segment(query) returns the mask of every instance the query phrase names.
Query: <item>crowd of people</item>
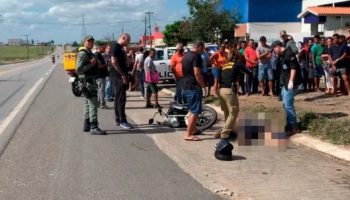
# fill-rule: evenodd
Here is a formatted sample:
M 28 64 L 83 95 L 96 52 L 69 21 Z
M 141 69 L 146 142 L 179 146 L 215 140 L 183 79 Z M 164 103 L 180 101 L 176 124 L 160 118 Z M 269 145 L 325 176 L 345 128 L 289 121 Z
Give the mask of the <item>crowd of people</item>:
M 221 44 L 216 52 L 210 52 L 203 42 L 195 42 L 190 50 L 186 50 L 182 44 L 176 44 L 176 52 L 171 56 L 170 65 L 176 85 L 174 101 L 180 104 L 187 104 L 190 112 L 187 131 L 184 140 L 195 141 L 201 140 L 197 135 L 202 133 L 202 130 L 197 130 L 195 126 L 196 118 L 202 113 L 202 98 L 211 94 L 219 99 L 225 115 L 226 122 L 222 130 L 215 134 L 215 138 L 227 138 L 232 133 L 239 111 L 239 105 L 238 96 L 243 95 L 248 96 L 254 94 L 258 94 L 262 96 L 277 96 L 283 103 L 283 107 L 287 116 L 286 130 L 289 136 L 298 132 L 298 127 L 294 105 L 294 97 L 296 93 L 320 91 L 330 95 L 337 95 L 339 87 L 340 94 L 350 95 L 349 78 L 349 63 L 350 52 L 345 36 L 334 34 L 333 37 L 325 38 L 316 35 L 304 43 L 297 43 L 284 31 L 280 31 L 281 41 L 276 41 L 268 46 L 266 37 L 261 36 L 257 44 L 253 39 L 233 44 L 226 40 Z M 147 50 L 142 47 L 135 52 L 127 48 L 130 41 L 130 35 L 126 33 L 121 36 L 117 42 L 110 45 L 96 42 L 96 53 L 91 52 L 94 41 L 92 36 L 85 37 L 84 48 L 78 55 L 77 70 L 84 82 L 86 97 L 84 131 L 89 131 L 93 134 L 106 134 L 98 127 L 97 114 L 97 108 L 107 108 L 106 101 L 114 101 L 115 116 L 116 124 L 125 129 L 133 128 L 126 119 L 125 108 L 127 97 L 127 90 L 138 90 L 145 101 L 145 108 L 157 108 L 161 107 L 158 100 L 158 86 L 159 76 L 155 65 L 153 61 L 156 55 L 156 50 L 152 48 Z M 326 86 L 321 87 L 322 78 Z M 153 95 L 154 104 L 150 103 Z

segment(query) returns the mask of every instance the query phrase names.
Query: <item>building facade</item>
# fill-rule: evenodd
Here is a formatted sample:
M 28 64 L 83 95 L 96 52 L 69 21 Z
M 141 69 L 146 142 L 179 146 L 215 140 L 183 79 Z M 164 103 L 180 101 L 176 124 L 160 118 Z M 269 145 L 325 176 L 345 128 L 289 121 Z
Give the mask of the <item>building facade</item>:
M 315 6 L 338 7 L 350 7 L 350 0 L 263 0 L 223 0 L 223 8 L 236 11 L 240 17 L 240 22 L 235 32 L 235 37 L 243 39 L 251 38 L 256 40 L 263 35 L 267 37 L 269 41 L 272 41 L 279 38 L 279 32 L 282 30 L 286 30 L 288 34 L 291 34 L 297 41 L 301 41 L 306 37 L 316 34 L 329 35 L 340 30 L 345 30 L 346 24 L 350 25 L 350 21 L 347 15 L 347 11 L 342 10 L 343 13 L 339 12 L 340 15 L 324 16 L 322 15 L 328 13 L 320 13 L 321 19 L 318 23 L 311 23 L 303 18 L 308 14 L 307 9 Z M 321 20 L 326 16 L 326 22 Z

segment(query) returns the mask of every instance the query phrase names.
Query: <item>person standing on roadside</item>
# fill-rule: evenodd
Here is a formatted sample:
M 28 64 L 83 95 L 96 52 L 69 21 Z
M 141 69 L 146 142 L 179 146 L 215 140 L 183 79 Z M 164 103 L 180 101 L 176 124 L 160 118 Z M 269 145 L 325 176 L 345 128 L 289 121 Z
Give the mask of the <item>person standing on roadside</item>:
M 250 70 L 253 73 L 249 74 L 246 74 L 245 76 L 246 96 L 248 96 L 254 92 L 254 87 L 255 89 L 254 83 L 254 79 L 256 79 L 258 74 L 258 67 L 257 69 L 258 63 L 258 59 L 255 48 L 255 43 L 253 39 L 250 39 L 248 43 L 248 45 L 244 51 L 244 54 L 246 62 L 246 68 Z
M 97 51 L 95 52 L 95 56 L 96 56 L 98 60 L 99 70 L 99 78 L 97 79 L 98 91 L 98 99 L 99 105 L 101 109 L 106 109 L 108 108 L 106 104 L 105 97 L 106 81 L 106 77 L 110 76 L 109 75 L 108 69 L 104 58 L 102 54 L 105 53 L 105 44 L 101 42 L 98 42 L 96 46 Z
M 107 64 L 108 74 L 109 74 L 106 78 L 106 83 L 105 96 L 105 100 L 109 102 L 112 102 L 113 100 L 113 92 L 112 85 L 110 77 L 110 73 L 112 66 L 111 62 L 110 49 L 111 51 L 110 45 L 107 45 L 106 50 L 105 48 L 105 53 L 103 55 L 105 60 L 106 66 Z
M 324 50 L 324 48 L 321 44 L 321 38 L 319 35 L 315 35 L 314 38 L 314 44 L 311 49 L 311 51 L 312 57 L 311 55 L 314 72 L 314 79 L 315 91 L 320 91 L 320 79 L 324 74 L 322 63 L 321 56 Z
M 256 50 L 257 56 L 259 60 L 258 74 L 258 78 L 260 83 L 261 92 L 261 96 L 264 96 L 266 87 L 265 82 L 267 78 L 268 81 L 269 91 L 269 95 L 273 97 L 273 72 L 271 64 L 271 57 L 272 59 L 271 49 L 266 43 L 267 41 L 265 36 L 261 36 L 263 37 L 260 37 L 260 44 Z
M 188 119 L 188 124 L 186 133 L 183 140 L 190 141 L 200 141 L 201 139 L 195 135 L 199 134 L 202 132 L 196 128 L 195 125 L 199 115 L 202 113 L 202 101 L 203 93 L 202 88 L 205 88 L 205 83 L 203 79 L 202 72 L 202 63 L 201 54 L 203 53 L 205 46 L 203 42 L 196 42 L 191 50 L 184 55 L 182 63 L 183 73 L 183 93 L 185 100 L 188 104 L 188 108 L 190 113 Z
M 221 75 L 221 68 L 226 64 L 227 60 L 227 54 L 225 50 L 226 47 L 223 43 L 219 49 L 219 51 L 215 52 L 210 58 L 211 63 L 213 64 L 212 71 L 214 78 L 213 95 L 216 97 L 218 97 L 218 91 L 219 83 Z
M 145 95 L 144 80 L 145 73 L 143 65 L 143 52 L 144 50 L 142 46 L 141 48 L 139 48 L 138 52 L 136 52 L 135 60 L 133 69 L 132 74 L 136 74 L 136 78 L 139 86 L 138 86 L 141 93 L 141 98 L 145 99 Z
M 225 124 L 221 130 L 214 135 L 214 138 L 220 138 L 224 139 L 229 138 L 230 134 L 232 133 L 235 126 L 238 115 L 239 109 L 238 90 L 237 86 L 238 76 L 241 73 L 252 73 L 248 69 L 244 67 L 243 63 L 240 61 L 240 57 L 238 52 L 233 51 L 230 55 L 228 60 L 229 60 L 227 64 L 223 67 L 221 77 L 220 84 L 219 97 L 221 108 L 224 113 Z
M 287 116 L 286 131 L 288 137 L 300 131 L 297 122 L 297 118 L 294 104 L 295 90 L 299 85 L 301 81 L 301 69 L 296 57 L 292 50 L 293 49 L 283 47 L 283 45 L 280 41 L 276 41 L 271 45 L 274 51 L 278 57 L 276 61 L 278 66 L 282 69 L 281 74 L 282 96 L 283 106 Z
M 158 72 L 153 61 L 156 55 L 156 51 L 153 47 L 149 50 L 149 54 L 147 58 L 145 59 L 144 64 L 146 76 L 147 89 L 146 90 L 146 108 L 153 108 L 153 107 L 157 108 L 161 108 L 161 107 L 158 100 L 158 90 L 157 83 L 158 81 L 159 79 L 158 74 Z M 151 98 L 153 93 L 155 103 L 153 106 L 151 103 Z M 154 74 L 157 78 L 154 78 Z M 153 79 L 158 79 L 157 81 Z
M 99 67 L 97 59 L 91 51 L 94 45 L 94 39 L 91 35 L 84 37 L 84 47 L 79 50 L 77 57 L 76 70 L 79 76 L 83 83 L 82 88 L 83 93 L 86 97 L 85 101 L 84 112 L 84 123 L 83 132 L 89 132 L 93 135 L 106 135 L 106 132 L 101 130 L 98 126 L 98 108 L 97 85 L 96 80 L 99 76 Z
M 347 94 L 350 95 L 350 86 L 346 68 L 348 63 L 344 62 L 346 58 L 347 54 L 347 46 L 340 41 L 340 37 L 339 34 L 334 34 L 333 37 L 333 45 L 329 50 L 329 60 L 332 67 L 331 68 L 331 73 L 333 77 L 333 88 L 334 86 L 333 94 L 337 94 L 338 76 L 339 76 L 343 79 L 345 87 L 347 91 Z
M 182 68 L 182 61 L 184 54 L 184 49 L 182 44 L 177 44 L 176 46 L 176 50 L 175 54 L 172 55 L 170 62 L 170 67 L 175 79 L 176 86 L 176 90 L 174 100 L 178 103 L 183 105 L 182 83 L 181 85 L 183 75 Z
M 204 97 L 209 97 L 210 95 L 211 86 L 213 85 L 213 76 L 211 72 L 211 64 L 210 57 L 208 51 L 209 53 L 209 48 L 207 47 L 205 47 L 205 49 L 201 55 L 202 61 L 202 68 L 203 78 L 207 88 L 208 89 L 204 90 Z
M 115 110 L 115 115 L 116 125 L 121 127 L 125 129 L 131 129 L 132 127 L 128 122 L 126 117 L 125 110 L 126 103 L 127 97 L 126 92 L 128 88 L 128 73 L 127 58 L 126 51 L 123 49 L 128 46 L 130 42 L 131 38 L 128 33 L 123 33 L 115 44 L 113 44 L 111 52 L 111 62 L 113 67 L 111 70 L 111 78 L 114 85 L 114 90 L 115 100 L 114 104 Z

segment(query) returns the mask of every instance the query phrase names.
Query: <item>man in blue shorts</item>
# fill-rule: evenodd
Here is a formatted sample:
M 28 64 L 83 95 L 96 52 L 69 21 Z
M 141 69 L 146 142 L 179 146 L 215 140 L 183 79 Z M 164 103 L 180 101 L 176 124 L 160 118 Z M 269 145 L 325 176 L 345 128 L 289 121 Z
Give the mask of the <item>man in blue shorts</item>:
M 188 120 L 188 124 L 187 131 L 184 137 L 185 141 L 200 141 L 200 138 L 194 135 L 200 134 L 200 130 L 196 129 L 195 125 L 198 117 L 202 111 L 202 97 L 203 95 L 202 88 L 205 88 L 205 83 L 203 79 L 202 72 L 202 60 L 201 55 L 203 52 L 205 47 L 203 42 L 198 42 L 193 45 L 193 49 L 184 55 L 182 62 L 183 75 L 182 79 L 183 89 L 183 95 L 185 99 L 185 102 L 187 102 L 190 113 Z

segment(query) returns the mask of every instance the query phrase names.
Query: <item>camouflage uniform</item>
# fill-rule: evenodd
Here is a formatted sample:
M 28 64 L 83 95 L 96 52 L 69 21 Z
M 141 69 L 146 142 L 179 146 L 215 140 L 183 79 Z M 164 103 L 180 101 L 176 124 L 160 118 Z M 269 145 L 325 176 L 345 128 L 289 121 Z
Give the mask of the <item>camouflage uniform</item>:
M 86 98 L 84 108 L 84 131 L 86 132 L 90 131 L 90 133 L 95 134 L 106 134 L 98 128 L 98 105 L 97 88 L 98 88 L 96 80 L 98 78 L 99 72 L 98 68 L 98 64 L 93 65 L 89 62 L 95 55 L 88 49 L 84 48 L 79 51 L 77 57 L 76 70 L 79 76 L 82 81 L 82 90 Z

